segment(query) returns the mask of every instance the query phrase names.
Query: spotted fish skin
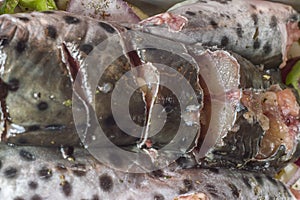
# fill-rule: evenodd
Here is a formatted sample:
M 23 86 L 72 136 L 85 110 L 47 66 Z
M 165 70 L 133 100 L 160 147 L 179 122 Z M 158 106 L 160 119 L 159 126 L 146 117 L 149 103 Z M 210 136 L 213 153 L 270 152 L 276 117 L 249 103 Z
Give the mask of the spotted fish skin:
M 0 187 L 3 188 L 0 192 L 1 199 L 19 199 L 17 198 L 29 199 L 35 196 L 41 199 L 118 199 L 122 200 L 135 199 L 176 199 L 183 195 L 199 194 L 204 193 L 208 199 L 271 199 L 273 196 L 281 199 L 293 199 L 290 193 L 282 183 L 264 175 L 260 175 L 242 171 L 233 171 L 221 169 L 181 169 L 181 167 L 175 164 L 165 169 L 146 174 L 132 174 L 114 170 L 101 164 L 95 160 L 84 149 L 75 149 L 74 154 L 75 161 L 63 159 L 56 149 L 37 147 L 11 147 L 1 144 L 0 147 L 0 158 L 1 162 L 0 177 Z
M 48 146 L 79 145 L 79 140 L 77 136 L 72 113 L 72 87 L 78 70 L 87 56 L 97 45 L 101 43 L 101 60 L 106 60 L 110 55 L 103 46 L 107 38 L 124 33 L 128 28 L 113 23 L 94 20 L 90 18 L 64 12 L 47 11 L 40 13 L 35 12 L 28 14 L 2 15 L 0 19 L 0 37 L 2 41 L 1 49 L 2 61 L 1 87 L 4 91 L 1 104 L 4 117 L 2 140 L 14 144 Z M 100 124 L 116 145 L 135 145 L 139 138 L 129 136 L 118 128 L 111 113 L 111 91 L 116 81 L 132 67 L 125 54 L 111 64 L 99 83 L 100 87 L 108 83 L 112 86 L 108 91 L 95 95 L 97 112 Z M 145 103 L 139 90 L 133 95 L 134 105 L 132 110 L 137 119 L 136 123 L 143 125 L 145 117 Z M 183 74 L 190 70 L 194 75 L 192 81 L 197 82 L 196 68 L 187 64 L 181 73 Z M 115 48 L 109 47 L 110 51 L 124 48 L 120 41 Z M 197 88 L 201 100 L 201 88 L 194 82 L 193 87 Z M 166 139 L 172 138 L 175 132 L 169 130 Z M 165 104 L 171 104 L 166 96 Z M 88 115 L 85 110 L 79 115 Z M 174 61 L 178 66 L 183 63 Z M 83 122 L 83 126 L 90 123 Z M 173 125 L 169 123 L 169 128 Z
M 21 13 L 13 15 L 3 15 L 0 17 L 1 63 L 1 88 L 3 96 L 1 104 L 4 115 L 3 117 L 6 122 L 1 129 L 7 133 L 7 137 L 12 139 L 11 143 L 26 144 L 31 143 L 31 144 L 47 146 L 59 146 L 68 143 L 68 145 L 79 145 L 79 138 L 74 135 L 75 129 L 73 121 L 71 105 L 72 95 L 72 84 L 82 60 L 93 50 L 94 46 L 100 43 L 110 36 L 117 33 L 119 26 L 113 24 L 64 12 L 46 11 L 42 13 L 35 12 L 29 14 Z M 30 140 L 23 138 L 21 133 L 26 133 L 32 136 Z M 47 138 L 42 136 L 47 134 Z
M 278 67 L 281 63 L 286 61 L 286 55 L 289 48 L 293 41 L 298 41 L 300 34 L 299 29 L 297 24 L 299 20 L 299 14 L 289 6 L 281 4 L 264 1 L 254 0 L 249 1 L 237 0 L 223 1 L 209 0 L 205 1 L 197 0 L 180 3 L 167 12 L 175 16 L 180 16 L 186 19 L 184 25 L 180 31 L 170 31 L 170 27 L 163 23 L 160 25 L 155 24 L 153 27 L 153 21 L 157 22 L 157 18 L 161 18 L 161 15 L 154 16 L 152 20 L 147 19 L 142 23 L 142 29 L 153 34 L 159 35 L 163 32 L 163 36 L 169 38 L 191 44 L 196 43 L 201 43 L 207 46 L 216 46 L 230 50 L 235 52 L 250 60 L 253 64 L 263 64 L 267 67 Z M 170 24 L 175 21 L 170 19 Z

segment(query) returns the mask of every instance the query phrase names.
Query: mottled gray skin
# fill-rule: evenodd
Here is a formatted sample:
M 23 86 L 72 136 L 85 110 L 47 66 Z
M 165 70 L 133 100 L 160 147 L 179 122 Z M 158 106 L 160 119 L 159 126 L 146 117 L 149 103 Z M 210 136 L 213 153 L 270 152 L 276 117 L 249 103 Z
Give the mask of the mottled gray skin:
M 117 28 L 104 22 L 91 19 L 64 12 L 57 12 L 47 11 L 43 13 L 39 13 L 8 15 L 3 15 L 0 17 L 1 63 L 1 77 L 2 83 L 1 88 L 3 97 L 1 104 L 6 122 L 4 129 L 7 133 L 7 142 L 23 144 L 30 144 L 48 146 L 58 146 L 66 144 L 71 145 L 79 145 L 79 138 L 76 136 L 71 107 L 72 101 L 72 85 L 79 67 L 83 59 L 92 51 L 95 46 L 103 41 L 108 37 L 118 32 Z M 27 137 L 23 138 L 24 133 Z
M 29 199 L 35 196 L 41 199 L 118 199 L 123 200 L 134 199 L 144 199 L 148 200 L 161 199 L 174 199 L 181 195 L 197 193 L 203 193 L 210 199 L 269 199 L 273 198 L 284 199 L 294 199 L 286 187 L 281 183 L 268 176 L 259 174 L 254 174 L 243 171 L 235 171 L 220 169 L 183 169 L 175 164 L 165 169 L 146 174 L 131 174 L 114 170 L 97 162 L 84 149 L 75 149 L 74 155 L 75 161 L 69 161 L 61 157 L 59 152 L 55 149 L 38 147 L 9 147 L 4 144 L 0 144 L 0 159 L 1 163 L 0 174 L 0 195 L 1 199 Z
M 4 128 L 2 139 L 9 143 L 28 145 L 53 146 L 70 145 L 79 145 L 79 141 L 74 124 L 71 105 L 72 101 L 72 89 L 75 77 L 79 67 L 83 67 L 83 61 L 94 48 L 101 43 L 103 49 L 99 49 L 100 64 L 110 57 L 110 52 L 118 49 L 126 51 L 122 37 L 117 39 L 121 41 L 107 50 L 105 40 L 111 36 L 126 32 L 126 28 L 112 23 L 104 22 L 65 12 L 46 11 L 42 13 L 4 15 L 0 16 L 0 38 L 2 42 L 1 54 L 3 57 L 1 69 L 3 73 L 1 75 L 3 96 L 1 105 L 5 120 Z M 111 97 L 115 82 L 125 73 L 135 66 L 128 59 L 126 52 L 121 57 L 115 60 L 106 70 L 99 82 L 99 88 L 108 83 L 112 88 L 105 92 L 100 91 L 95 96 L 97 116 L 100 124 L 106 134 L 115 144 L 124 146 L 135 145 L 139 139 L 126 134 L 117 126 L 111 112 Z M 166 64 L 174 69 L 183 66 L 181 73 L 191 82 L 196 91 L 200 104 L 202 91 L 197 82 L 197 69 L 186 60 L 178 58 L 174 61 L 170 60 Z M 137 90 L 133 96 L 131 106 L 132 115 L 136 123 L 143 126 L 147 117 L 145 109 L 147 103 L 143 99 L 142 91 Z M 173 138 L 177 128 L 172 125 L 178 118 L 169 117 L 170 121 L 159 136 L 153 138 L 153 143 L 158 146 L 168 142 Z M 78 127 L 83 127 L 93 122 L 85 121 L 88 115 L 93 114 L 92 107 L 82 111 Z M 175 115 L 180 116 L 178 105 L 174 105 L 166 100 L 161 100 L 165 106 L 169 106 L 170 110 L 175 109 Z M 170 92 L 159 91 L 163 99 L 170 99 L 174 98 Z M 83 97 L 82 101 L 85 101 L 85 91 L 79 91 L 78 96 Z M 90 127 L 88 131 L 93 132 L 94 127 Z M 195 138 L 196 133 L 190 137 Z M 93 73 L 86 76 L 93 76 Z M 190 72 L 193 76 L 189 77 Z M 188 93 L 183 95 L 190 96 Z
M 207 46 L 216 46 L 230 50 L 235 52 L 250 60 L 253 64 L 263 64 L 267 67 L 272 67 L 277 68 L 281 63 L 285 53 L 282 48 L 287 45 L 286 36 L 286 24 L 289 22 L 298 22 L 299 18 L 299 14 L 294 10 L 290 6 L 263 1 L 254 0 L 250 1 L 236 0 L 217 0 L 197 1 L 184 2 L 173 7 L 168 12 L 173 14 L 182 16 L 186 18 L 187 22 L 180 31 L 170 31 L 166 25 L 155 25 L 143 23 L 142 29 L 147 32 L 190 44 L 199 42 Z
M 108 48 L 104 45 L 100 50 L 99 62 L 104 63 L 116 48 L 124 52 L 134 47 L 138 48 L 135 56 L 124 54 L 112 63 L 106 70 L 99 82 L 100 88 L 108 82 L 112 88 L 105 92 L 101 91 L 95 94 L 95 105 L 97 119 L 106 135 L 114 144 L 130 149 L 134 148 L 141 138 L 128 135 L 117 126 L 111 110 L 111 97 L 116 81 L 137 64 L 142 63 L 160 63 L 172 68 L 181 73 L 193 88 L 200 106 L 201 119 L 206 118 L 207 122 L 201 121 L 203 131 L 199 128 L 199 118 L 194 118 L 195 126 L 184 125 L 184 137 L 193 138 L 197 141 L 200 131 L 202 132 L 198 143 L 190 143 L 190 150 L 196 147 L 220 153 L 207 158 L 209 165 L 228 167 L 239 167 L 249 170 L 264 170 L 272 173 L 284 166 L 287 162 L 296 158 L 295 150 L 298 143 L 296 139 L 292 154 L 285 156 L 279 150 L 274 157 L 262 160 L 256 165 L 256 155 L 260 148 L 260 142 L 265 133 L 260 124 L 245 121 L 242 114 L 248 110 L 241 104 L 240 96 L 234 94 L 247 90 L 255 89 L 259 93 L 264 93 L 270 86 L 281 81 L 272 77 L 266 80 L 262 77 L 271 75 L 258 70 L 253 64 L 236 54 L 220 50 L 206 50 L 200 45 L 190 45 L 165 39 L 160 36 L 146 34 L 141 31 L 136 31 L 130 35 L 120 35 L 126 32 L 124 27 L 70 14 L 65 12 L 46 12 L 42 13 L 7 15 L 0 16 L 0 37 L 2 41 L 1 56 L 7 56 L 2 62 L 1 86 L 2 94 L 1 105 L 5 123 L 3 129 L 2 140 L 9 143 L 25 145 L 52 146 L 72 146 L 80 143 L 74 124 L 71 105 L 72 101 L 72 87 L 79 67 L 86 67 L 82 63 L 83 59 L 102 42 L 110 36 L 118 35 L 117 42 L 113 48 Z M 154 136 L 148 138 L 151 142 L 151 147 L 157 149 L 171 142 L 178 130 L 178 125 L 182 117 L 179 103 L 173 93 L 166 88 L 160 86 L 156 102 L 166 108 L 167 118 L 161 131 Z M 86 134 L 81 138 L 85 145 L 93 144 L 102 147 L 106 146 L 105 140 L 98 140 L 93 143 L 93 133 L 97 133 L 98 129 L 94 126 L 87 127 L 96 121 L 85 121 L 93 112 L 92 107 L 83 107 L 77 125 L 91 135 Z M 144 108 L 149 104 L 143 97 L 145 92 L 137 89 L 131 98 L 130 109 L 135 123 L 144 126 L 148 111 Z M 216 110 L 210 110 L 209 104 L 203 96 L 202 88 L 207 87 L 206 95 L 210 95 L 212 100 L 217 100 Z M 79 102 L 87 103 L 85 94 L 88 87 L 75 92 L 75 97 L 80 97 Z M 176 142 L 175 149 L 167 149 L 175 154 L 184 153 L 179 148 L 184 145 Z M 186 98 L 180 101 L 187 101 L 191 95 L 181 88 L 179 96 Z M 196 152 L 197 161 L 201 162 L 207 155 Z M 90 78 L 97 74 L 95 69 L 83 76 Z M 238 137 L 237 143 L 232 143 L 235 139 L 230 140 L 232 134 Z M 243 128 L 235 134 L 234 129 L 235 125 Z M 271 167 L 265 167 L 267 162 L 274 162 Z M 151 125 L 161 119 L 153 118 Z M 208 126 L 214 127 L 207 133 Z M 147 73 L 140 77 L 145 78 Z M 160 44 L 156 45 L 157 40 Z M 297 139 L 298 131 L 295 136 Z M 254 142 L 247 145 L 250 141 Z

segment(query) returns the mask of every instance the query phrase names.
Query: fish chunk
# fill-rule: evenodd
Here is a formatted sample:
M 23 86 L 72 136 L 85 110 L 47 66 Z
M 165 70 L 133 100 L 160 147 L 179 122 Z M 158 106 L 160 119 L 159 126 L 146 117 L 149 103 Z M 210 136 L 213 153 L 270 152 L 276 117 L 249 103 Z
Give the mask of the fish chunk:
M 276 68 L 281 64 L 282 68 L 287 59 L 287 52 L 294 41 L 298 41 L 300 34 L 298 25 L 299 15 L 291 6 L 271 2 L 256 0 L 247 1 L 239 0 L 232 0 L 218 1 L 214 0 L 200 1 L 189 1 L 181 3 L 173 7 L 166 14 L 160 14 L 144 20 L 141 24 L 141 29 L 147 32 L 190 44 L 199 43 L 208 46 L 215 46 L 236 52 L 249 60 L 255 64 L 262 64 L 266 67 L 272 67 Z M 175 29 L 171 25 L 180 22 L 183 26 L 179 29 Z
M 0 185 L 1 189 L 0 194 L 1 199 L 28 199 L 32 198 L 47 199 L 118 199 L 122 200 L 135 199 L 175 199 L 179 200 L 195 197 L 202 199 L 269 199 L 273 198 L 288 199 L 294 199 L 289 190 L 280 182 L 269 176 L 251 173 L 244 171 L 234 171 L 223 169 L 181 169 L 181 167 L 175 164 L 167 168 L 149 173 L 134 174 L 115 170 L 96 161 L 86 150 L 80 149 L 75 149 L 74 154 L 75 161 L 63 159 L 57 149 L 38 147 L 10 147 L 4 144 L 0 144 L 0 151 L 1 169 L 0 172 Z M 118 159 L 113 156 L 112 159 Z

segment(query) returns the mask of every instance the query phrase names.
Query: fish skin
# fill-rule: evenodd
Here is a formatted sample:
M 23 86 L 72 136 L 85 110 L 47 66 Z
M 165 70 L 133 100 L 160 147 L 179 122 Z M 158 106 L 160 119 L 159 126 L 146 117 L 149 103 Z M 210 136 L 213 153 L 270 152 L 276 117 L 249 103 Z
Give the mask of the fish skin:
M 222 50 L 210 49 L 206 49 L 199 45 L 182 45 L 186 48 L 186 52 L 176 54 L 180 55 L 188 54 L 190 62 L 195 64 L 195 68 L 199 70 L 197 82 L 202 87 L 204 99 L 203 106 L 200 110 L 200 121 L 201 125 L 200 134 L 193 152 L 198 163 L 207 167 L 213 166 L 233 168 L 236 168 L 273 174 L 285 166 L 287 162 L 295 161 L 299 156 L 299 118 L 300 108 L 296 93 L 291 89 L 287 89 L 280 79 L 279 70 L 272 72 L 260 70 L 247 60 L 237 54 Z M 139 54 L 144 63 L 150 62 L 155 63 L 160 63 L 169 66 L 176 66 L 175 62 L 180 60 L 178 55 L 177 59 L 173 59 L 172 51 L 165 52 L 150 45 L 155 43 L 155 41 L 161 41 L 166 49 L 169 45 L 173 43 L 156 35 L 152 35 L 144 40 L 133 40 L 140 52 Z M 295 109 L 295 113 L 285 116 L 281 110 L 285 110 L 284 106 L 275 104 L 271 108 L 277 111 L 271 115 L 276 115 L 275 120 L 266 110 L 268 106 L 253 97 L 262 96 L 259 98 L 271 99 L 275 91 L 279 94 L 290 94 L 291 101 L 287 104 L 291 105 L 290 111 Z M 144 32 L 136 32 L 136 38 L 141 38 Z M 274 131 L 277 125 L 286 131 Z M 180 45 L 174 45 L 175 49 L 180 49 Z M 287 123 L 286 118 L 291 119 L 292 123 Z M 148 50 L 141 48 L 147 44 Z M 284 138 L 280 142 L 275 138 Z M 261 104 L 262 110 L 258 109 Z M 192 78 L 190 84 L 195 80 Z M 262 152 L 266 154 L 261 157 Z M 266 153 L 267 148 L 270 152 Z M 271 125 L 267 127 L 270 121 Z
M 55 146 L 68 145 L 79 145 L 79 138 L 75 136 L 76 130 L 73 123 L 72 108 L 63 104 L 72 98 L 72 84 L 74 80 L 74 73 L 84 60 L 93 48 L 109 37 L 124 32 L 126 28 L 113 23 L 103 22 L 65 12 L 48 11 L 40 13 L 35 12 L 28 14 L 23 13 L 12 15 L 1 15 L 0 20 L 1 25 L 0 32 L 0 37 L 3 41 L 2 55 L 8 55 L 2 64 L 2 71 L 1 78 L 3 82 L 2 88 L 6 90 L 7 96 L 5 96 L 2 105 L 7 112 L 5 129 L 7 134 L 1 138 L 9 143 L 28 145 Z M 137 138 L 129 136 L 112 123 L 110 105 L 110 91 L 108 94 L 96 95 L 96 108 L 100 123 L 109 134 L 114 136 L 112 140 L 117 145 L 135 145 Z M 131 66 L 125 55 L 113 63 L 110 69 L 113 73 L 106 73 L 99 83 L 100 87 L 104 82 L 114 83 L 126 72 L 130 70 Z M 135 118 L 141 120 L 136 123 L 143 125 L 145 107 L 141 92 L 135 92 L 136 104 L 133 109 L 133 115 L 143 115 Z M 181 73 L 182 74 L 189 70 L 194 72 L 193 82 L 197 79 L 195 68 L 186 67 Z M 10 88 L 10 82 L 19 84 L 14 92 Z M 37 108 L 41 102 L 48 104 L 45 110 Z M 115 49 L 121 49 L 125 47 L 118 43 Z M 101 59 L 105 60 L 106 56 L 102 51 Z M 201 96 L 201 88 L 198 87 L 199 99 Z M 50 25 L 57 31 L 49 30 Z M 18 47 L 26 45 L 23 50 Z M 34 83 L 28 80 L 35 79 Z M 172 139 L 174 134 L 170 131 Z M 31 59 L 26 59 L 29 54 Z M 22 60 L 27 60 L 21 65 Z M 30 70 L 33 65 L 35 70 Z M 178 62 L 178 66 L 183 63 Z M 168 127 L 172 127 L 171 122 Z
M 118 199 L 122 200 L 133 199 L 166 199 L 174 199 L 188 195 L 204 193 L 208 199 L 271 199 L 272 197 L 282 199 L 294 199 L 288 189 L 281 183 L 268 176 L 260 174 L 255 174 L 244 171 L 234 171 L 223 169 L 182 169 L 178 165 L 174 164 L 165 169 L 151 173 L 133 174 L 114 170 L 98 162 L 84 149 L 75 149 L 74 154 L 75 161 L 71 161 L 63 158 L 57 149 L 38 147 L 11 147 L 1 143 L 0 148 L 0 159 L 2 165 L 0 171 L 0 199 L 15 199 L 18 197 L 25 199 L 30 199 L 35 195 L 45 199 Z
M 96 19 L 108 21 L 115 21 L 119 23 L 137 23 L 141 20 L 140 19 L 136 14 L 132 8 L 128 5 L 128 3 L 122 0 L 113 0 L 99 1 L 91 0 L 85 1 L 71 0 L 68 5 L 66 11 L 73 13 L 91 17 Z
M 38 145 L 59 146 L 67 143 L 70 145 L 79 145 L 79 138 L 74 135 L 75 129 L 73 122 L 72 111 L 71 106 L 66 105 L 67 102 L 72 100 L 72 84 L 74 80 L 75 72 L 84 58 L 92 51 L 94 47 L 112 35 L 117 34 L 119 26 L 113 24 L 65 12 L 46 11 L 41 13 L 36 12 L 29 14 L 21 13 L 13 15 L 1 15 L 0 20 L 0 37 L 2 41 L 1 54 L 1 78 L 4 83 L 0 87 L 5 90 L 2 94 L 7 93 L 6 102 L 1 102 L 2 107 L 6 106 L 9 116 L 3 116 L 7 119 L 10 118 L 10 122 L 6 124 L 6 130 L 12 141 L 7 142 L 28 144 L 27 143 Z M 14 135 L 14 131 L 19 133 L 26 132 L 32 136 L 29 143 L 26 138 L 22 138 L 22 134 Z M 11 86 L 10 81 L 15 89 L 9 89 Z M 12 126 L 14 124 L 18 126 Z
M 95 46 L 110 36 L 118 35 L 126 29 L 123 27 L 64 12 L 46 12 L 25 14 L 5 15 L 0 16 L 2 40 L 2 55 L 8 55 L 2 67 L 1 79 L 3 82 L 1 87 L 8 95 L 2 98 L 2 110 L 8 111 L 5 121 L 6 134 L 2 134 L 2 140 L 9 143 L 23 145 L 54 146 L 65 146 L 81 145 L 76 133 L 71 107 L 63 104 L 72 98 L 72 86 L 74 82 L 74 73 L 87 55 L 86 48 L 80 49 L 86 44 L 91 44 Z M 275 152 L 275 156 L 261 160 L 258 167 L 256 155 L 260 147 L 260 142 L 265 134 L 258 121 L 245 120 L 243 114 L 248 110 L 241 105 L 242 90 L 249 90 L 256 89 L 258 94 L 263 94 L 267 88 L 279 82 L 271 77 L 265 80 L 264 75 L 271 76 L 258 70 L 253 64 L 236 54 L 221 50 L 208 50 L 199 45 L 189 45 L 149 34 L 145 35 L 143 31 L 136 31 L 127 39 L 130 44 L 117 43 L 115 49 L 122 49 L 130 45 L 138 48 L 138 59 L 144 63 L 161 63 L 174 69 L 184 75 L 196 93 L 196 97 L 199 103 L 199 113 L 203 107 L 203 93 L 199 79 L 199 73 L 205 74 L 206 69 L 216 71 L 208 74 L 218 74 L 214 76 L 207 75 L 207 85 L 213 80 L 217 79 L 219 84 L 208 85 L 218 90 L 209 92 L 219 101 L 220 94 L 233 95 L 230 104 L 220 104 L 220 109 L 214 113 L 214 123 L 208 124 L 215 128 L 210 134 L 201 134 L 202 138 L 208 136 L 209 146 L 201 149 L 215 150 L 220 148 L 226 156 L 215 155 L 214 160 L 208 159 L 209 164 L 226 167 L 236 167 L 241 165 L 243 169 L 252 170 L 262 170 L 273 173 L 298 155 L 296 149 L 300 142 L 295 139 L 299 133 L 298 128 L 294 136 L 286 139 L 295 144 L 288 148 L 288 155 L 283 156 L 281 151 Z M 137 138 L 124 133 L 112 119 L 111 106 L 111 92 L 105 93 L 99 92 L 95 97 L 95 107 L 101 128 L 111 137 L 114 144 L 128 148 L 137 145 Z M 168 106 L 170 111 L 161 133 L 150 138 L 152 148 L 159 149 L 173 139 L 178 130 L 176 125 L 181 120 L 180 107 L 171 91 L 161 88 L 156 103 Z M 125 73 L 131 69 L 131 64 L 127 57 L 123 56 L 111 65 L 109 73 L 105 73 L 99 83 L 100 86 L 107 82 L 114 83 Z M 170 149 L 165 148 L 168 152 L 185 153 L 193 149 L 196 145 L 201 146 L 197 142 L 200 130 L 200 118 L 194 117 L 192 122 L 193 126 L 185 124 L 182 128 L 185 137 L 195 139 L 196 143 L 189 143 L 190 149 L 181 150 L 176 142 Z M 132 110 L 137 119 L 138 124 L 144 125 L 146 103 L 143 99 L 143 92 L 136 92 L 133 96 Z M 229 134 L 232 129 L 236 130 L 234 125 L 244 127 L 253 127 L 250 138 L 248 128 L 244 129 L 238 133 L 240 143 L 231 145 L 230 140 L 223 140 L 228 135 L 238 135 L 233 133 Z M 92 136 L 82 139 L 87 147 L 90 142 L 102 147 L 107 145 L 106 140 L 98 139 L 95 143 Z M 88 109 L 79 113 L 83 116 L 80 123 L 87 127 L 85 116 L 91 113 Z M 49 26 L 55 24 L 56 30 L 63 30 L 56 34 L 49 32 Z M 190 95 L 182 88 L 179 96 L 190 99 Z M 195 152 L 197 160 L 210 156 Z M 153 118 L 151 125 L 159 123 L 160 119 Z M 270 160 L 276 162 L 270 167 L 266 167 Z M 39 107 L 41 102 L 47 104 L 48 108 Z M 102 51 L 101 60 L 109 56 Z M 153 46 L 157 41 L 161 41 L 161 46 Z M 26 48 L 20 53 L 22 44 L 26 44 Z M 98 127 L 91 126 L 88 130 L 92 131 Z M 250 139 L 255 141 L 247 146 Z M 243 123 L 237 120 L 237 115 Z M 19 134 L 12 132 L 20 130 Z M 93 76 L 88 73 L 89 79 Z M 184 87 L 178 84 L 177 88 Z M 224 105 L 227 110 L 223 112 Z M 63 19 L 61 23 L 56 22 Z
M 180 35 L 176 32 L 168 30 L 170 28 L 165 24 L 155 25 L 148 19 L 141 22 L 141 29 L 149 33 L 159 35 L 163 32 L 163 37 L 172 39 L 190 44 L 199 43 L 209 46 L 215 46 L 236 52 L 249 60 L 255 64 L 263 64 L 268 68 L 273 67 L 284 66 L 286 59 L 287 52 L 293 41 L 297 41 L 300 35 L 299 29 L 297 26 L 299 19 L 299 15 L 291 6 L 270 2 L 257 0 L 245 1 L 240 0 L 222 1 L 209 0 L 205 1 L 196 0 L 180 3 L 172 8 L 167 12 L 173 15 L 185 17 L 187 21 L 182 29 L 179 31 Z M 152 17 L 153 21 L 162 15 Z

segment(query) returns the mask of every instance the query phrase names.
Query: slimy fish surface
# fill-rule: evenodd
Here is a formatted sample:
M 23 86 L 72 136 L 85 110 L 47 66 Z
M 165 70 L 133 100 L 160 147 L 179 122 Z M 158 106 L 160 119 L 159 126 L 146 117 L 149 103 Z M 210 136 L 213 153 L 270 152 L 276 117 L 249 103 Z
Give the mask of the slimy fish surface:
M 1 144 L 0 147 L 0 158 L 1 162 L 0 175 L 0 195 L 1 199 L 10 199 L 14 200 L 29 199 L 88 199 L 92 200 L 101 199 L 106 199 L 135 200 L 139 199 L 152 200 L 163 199 L 168 200 L 199 199 L 203 200 L 222 199 L 270 199 L 274 198 L 290 200 L 294 198 L 286 187 L 280 182 L 268 176 L 260 174 L 254 174 L 243 171 L 234 171 L 223 169 L 182 169 L 176 163 L 164 169 L 145 174 L 132 174 L 114 170 L 97 162 L 88 152 L 82 149 L 75 149 L 74 154 L 75 161 L 63 159 L 58 151 L 52 148 L 32 147 L 11 147 Z
M 196 43 L 201 43 L 207 46 L 216 46 L 230 50 L 235 52 L 250 60 L 253 64 L 263 64 L 267 67 L 277 67 L 283 62 L 287 61 L 286 54 L 293 41 L 298 41 L 300 34 L 298 25 L 299 15 L 291 6 L 266 1 L 254 0 L 247 1 L 237 0 L 228 0 L 222 1 L 217 0 L 197 1 L 189 1 L 177 4 L 166 13 L 151 17 L 141 22 L 142 29 L 153 34 L 161 35 L 162 31 L 164 32 L 163 37 L 165 37 L 191 44 Z M 172 31 L 175 27 L 171 24 L 178 23 L 181 27 Z
M 41 13 L 35 12 L 31 13 L 0 16 L 1 60 L 1 114 L 2 141 L 19 145 L 50 146 L 80 146 L 81 141 L 87 146 L 94 143 L 103 148 L 108 143 L 96 136 L 85 133 L 99 133 L 97 127 L 87 126 L 98 121 L 107 136 L 115 145 L 131 149 L 142 143 L 138 148 L 156 150 L 170 143 L 175 144 L 165 151 L 182 154 L 193 151 L 198 163 L 216 167 L 230 167 L 274 173 L 299 156 L 299 107 L 298 98 L 292 89 L 285 87 L 277 77 L 279 72 L 275 69 L 268 71 L 261 71 L 250 62 L 237 54 L 217 49 L 207 49 L 200 44 L 187 44 L 178 37 L 178 40 L 168 39 L 159 35 L 146 33 L 142 30 L 97 20 L 64 12 L 47 11 Z M 132 82 L 128 81 L 123 84 L 124 88 L 117 94 L 123 96 L 130 88 L 139 88 L 134 91 L 129 104 L 130 117 L 125 120 L 127 108 L 121 100 L 113 105 L 121 110 L 122 121 L 130 120 L 139 125 L 156 129 L 163 119 L 151 116 L 155 103 L 162 106 L 161 112 L 167 116 L 160 132 L 153 136 L 149 136 L 148 132 L 137 132 L 135 136 L 129 135 L 118 126 L 112 112 L 112 100 L 113 91 L 122 76 L 132 70 L 138 71 Z M 89 70 L 83 61 L 90 54 L 95 56 L 96 63 L 104 64 L 118 50 L 122 54 L 109 65 L 98 83 L 95 98 L 91 98 L 90 88 L 82 84 L 83 90 L 76 92 L 79 102 L 84 105 L 95 104 L 95 108 L 88 106 L 78 110 L 79 126 L 75 127 L 72 110 L 73 102 L 72 89 L 79 69 Z M 164 77 L 168 80 L 175 80 L 180 102 L 172 91 L 160 84 L 158 77 Z M 139 84 L 153 81 L 157 81 L 156 93 L 150 93 Z M 81 74 L 82 81 L 96 76 L 97 68 L 92 68 L 91 72 Z M 183 125 L 180 130 L 184 133 L 178 143 L 173 141 L 181 121 Z M 192 92 L 186 90 L 182 84 L 177 83 L 183 79 L 192 88 Z M 157 63 L 162 64 L 173 71 L 160 71 Z M 81 127 L 83 137 L 79 139 L 76 128 Z M 96 110 L 96 118 L 93 122 L 89 117 Z M 108 43 L 106 39 L 115 37 L 115 43 Z M 136 67 L 144 62 L 150 68 Z M 152 26 L 157 30 L 166 31 L 163 27 Z M 182 113 L 182 101 L 186 102 Z M 188 146 L 185 150 L 178 147 Z M 135 127 L 128 131 L 135 132 Z M 93 50 L 100 54 L 92 54 Z M 151 117 L 151 124 L 147 120 Z

